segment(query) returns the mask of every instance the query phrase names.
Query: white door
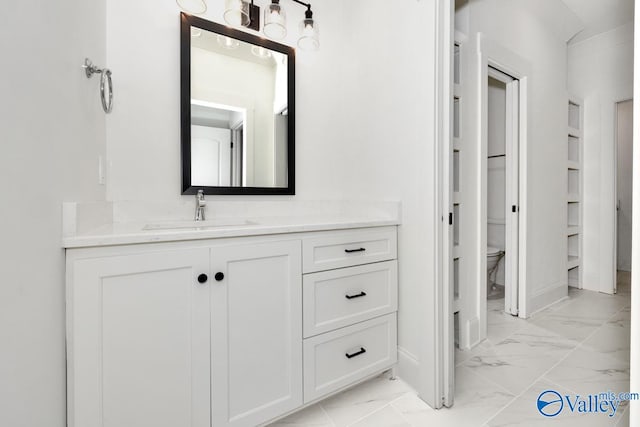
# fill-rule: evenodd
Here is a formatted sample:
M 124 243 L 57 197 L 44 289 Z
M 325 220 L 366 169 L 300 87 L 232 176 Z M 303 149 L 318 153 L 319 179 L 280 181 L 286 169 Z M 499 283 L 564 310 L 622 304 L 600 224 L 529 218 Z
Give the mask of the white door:
M 209 283 L 198 283 L 198 277 L 209 272 L 209 250 L 203 249 L 142 253 L 123 256 L 83 259 L 69 262 L 68 316 L 70 325 L 68 347 L 70 377 L 68 387 L 69 425 L 75 427 L 119 427 L 126 426 L 149 427 L 210 427 L 209 300 Z
M 506 98 L 506 199 L 505 226 L 506 230 L 505 245 L 505 312 L 515 316 L 519 314 L 519 271 L 518 267 L 519 253 L 519 80 L 512 79 L 506 86 L 507 91 Z
M 211 251 L 212 276 L 211 317 L 212 415 L 213 426 L 255 426 L 302 405 L 302 298 L 301 245 L 300 240 L 253 244 L 249 243 L 215 247 Z
M 192 139 L 191 144 L 191 184 L 194 186 L 231 186 L 231 130 L 227 129 L 195 125 L 191 125 L 191 132 Z
M 625 271 L 631 271 L 631 246 L 632 224 L 632 206 L 633 202 L 632 191 L 633 161 L 633 100 L 621 102 L 616 105 L 616 144 L 617 148 L 616 175 L 616 191 L 617 195 L 616 210 L 616 242 L 614 246 L 616 265 L 614 273 L 618 270 Z M 614 290 L 617 291 L 617 280 L 613 280 Z
M 519 282 L 518 278 L 519 240 L 519 137 L 520 129 L 519 122 L 520 88 L 519 81 L 511 76 L 500 71 L 490 66 L 487 75 L 505 84 L 506 89 L 504 118 L 505 166 L 504 184 L 505 192 L 504 196 L 505 242 L 505 256 L 504 260 L 505 274 L 505 312 L 514 315 L 518 315 Z

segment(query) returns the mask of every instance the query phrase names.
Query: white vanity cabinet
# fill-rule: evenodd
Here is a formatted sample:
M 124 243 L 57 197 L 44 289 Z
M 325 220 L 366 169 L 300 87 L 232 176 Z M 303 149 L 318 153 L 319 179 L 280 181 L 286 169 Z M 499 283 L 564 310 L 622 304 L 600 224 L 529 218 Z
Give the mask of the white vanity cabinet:
M 301 251 L 300 240 L 264 241 L 253 239 L 235 239 L 221 244 L 212 241 L 210 246 L 190 247 L 186 244 L 170 244 L 171 249 L 163 249 L 167 244 L 71 250 L 67 251 L 68 301 L 68 407 L 69 425 L 75 427 L 165 427 L 256 426 L 302 405 L 302 366 Z
M 397 308 L 397 246 L 395 225 L 344 230 L 291 232 L 274 235 L 225 237 L 161 242 L 111 242 L 106 246 L 67 248 L 67 307 L 68 421 L 69 427 L 252 427 L 264 424 L 394 366 L 397 360 L 396 314 Z
M 303 240 L 303 266 L 304 360 L 304 398 L 306 403 L 314 401 L 392 366 L 397 362 L 397 234 L 395 227 L 376 228 L 329 232 Z

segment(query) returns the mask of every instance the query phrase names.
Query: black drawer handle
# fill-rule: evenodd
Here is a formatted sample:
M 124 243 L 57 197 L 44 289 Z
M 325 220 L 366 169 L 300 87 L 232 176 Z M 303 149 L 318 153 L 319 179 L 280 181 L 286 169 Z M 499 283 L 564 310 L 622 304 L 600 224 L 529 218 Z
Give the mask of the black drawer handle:
M 207 282 L 208 278 L 209 277 L 205 274 L 200 274 L 197 279 L 200 284 L 203 284 Z
M 225 277 L 223 273 L 221 272 L 217 272 L 214 277 L 216 281 L 222 281 L 224 278 Z
M 359 294 L 353 295 L 345 295 L 346 299 L 350 299 L 349 300 L 366 296 L 367 295 L 364 291 Z
M 349 359 L 359 356 L 365 353 L 366 353 L 366 349 L 362 347 L 361 346 L 360 350 L 352 354 L 346 353 L 345 356 Z
M 362 252 L 366 251 L 366 248 L 360 248 L 356 249 L 345 249 L 345 252 L 348 253 L 353 253 Z

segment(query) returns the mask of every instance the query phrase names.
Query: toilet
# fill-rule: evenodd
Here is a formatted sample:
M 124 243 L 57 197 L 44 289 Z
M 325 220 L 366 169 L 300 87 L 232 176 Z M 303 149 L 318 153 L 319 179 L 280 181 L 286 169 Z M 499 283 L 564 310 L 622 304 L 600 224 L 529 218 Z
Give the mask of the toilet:
M 497 248 L 491 247 L 487 247 L 487 299 L 499 299 L 504 298 L 504 286 L 498 285 L 495 284 L 495 273 L 497 273 L 498 265 L 500 261 L 504 256 L 505 252 Z M 492 281 L 492 275 L 494 278 Z

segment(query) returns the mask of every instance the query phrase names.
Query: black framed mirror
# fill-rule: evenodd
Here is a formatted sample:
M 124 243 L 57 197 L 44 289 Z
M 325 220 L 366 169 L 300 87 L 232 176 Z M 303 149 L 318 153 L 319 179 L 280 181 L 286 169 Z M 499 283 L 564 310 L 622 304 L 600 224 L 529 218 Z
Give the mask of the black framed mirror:
M 181 137 L 182 195 L 192 195 L 203 189 L 205 194 L 232 195 L 295 195 L 295 52 L 293 48 L 181 12 Z

